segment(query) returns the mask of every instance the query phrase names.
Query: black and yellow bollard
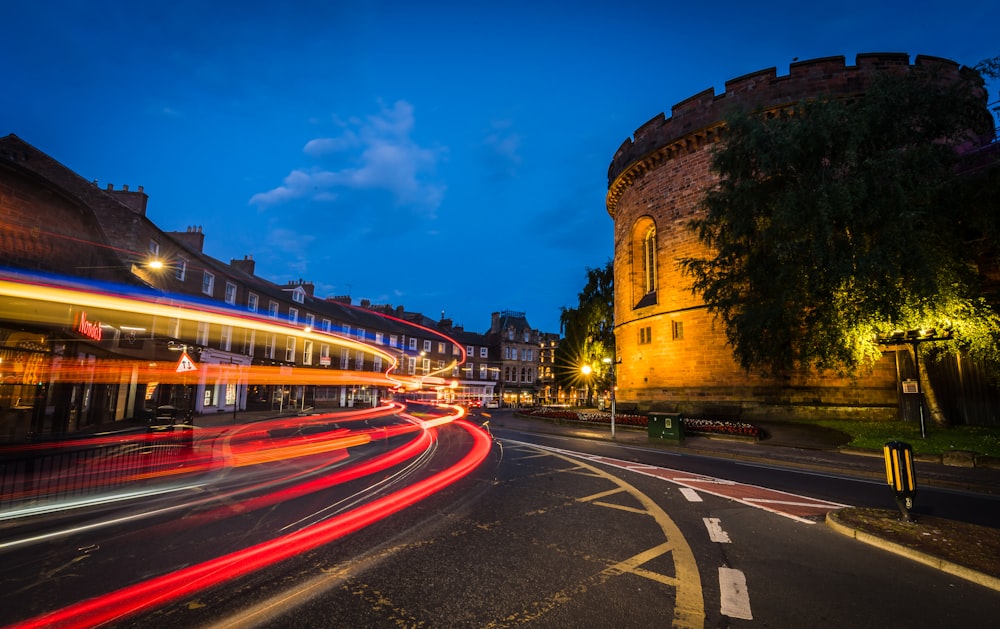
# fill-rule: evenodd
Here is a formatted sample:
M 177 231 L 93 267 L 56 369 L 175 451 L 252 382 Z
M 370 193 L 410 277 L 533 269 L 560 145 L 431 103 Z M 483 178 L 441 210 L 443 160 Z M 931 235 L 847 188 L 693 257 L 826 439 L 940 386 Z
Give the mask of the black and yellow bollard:
M 912 522 L 913 518 L 910 512 L 912 508 L 916 485 L 913 467 L 912 449 L 910 445 L 903 442 L 894 441 L 884 444 L 884 454 L 887 482 L 893 490 L 896 501 L 903 517 L 907 521 Z

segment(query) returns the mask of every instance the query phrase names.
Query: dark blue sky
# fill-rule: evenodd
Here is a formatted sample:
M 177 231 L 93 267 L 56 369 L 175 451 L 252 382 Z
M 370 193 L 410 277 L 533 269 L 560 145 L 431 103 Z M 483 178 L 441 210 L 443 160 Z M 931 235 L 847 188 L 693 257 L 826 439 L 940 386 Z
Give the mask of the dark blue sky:
M 252 254 L 259 275 L 280 283 L 301 278 L 316 283 L 318 296 L 349 295 L 439 316 L 441 312 L 472 331 L 486 331 L 492 310 L 524 310 L 532 326 L 557 333 L 561 306 L 575 306 L 588 267 L 599 267 L 613 256 L 612 222 L 606 211 L 607 169 L 615 150 L 637 127 L 679 101 L 710 87 L 721 93 L 725 80 L 772 66 L 785 75 L 792 60 L 871 52 L 900 52 L 945 57 L 970 66 L 999 54 L 1000 3 L 994 1 L 826 3 L 511 1 L 484 6 L 474 2 L 213 2 L 57 1 L 3 2 L 3 76 L 0 85 L 0 134 L 14 133 L 100 186 L 142 185 L 149 198 L 148 217 L 167 231 L 203 226 L 206 253 L 224 261 Z

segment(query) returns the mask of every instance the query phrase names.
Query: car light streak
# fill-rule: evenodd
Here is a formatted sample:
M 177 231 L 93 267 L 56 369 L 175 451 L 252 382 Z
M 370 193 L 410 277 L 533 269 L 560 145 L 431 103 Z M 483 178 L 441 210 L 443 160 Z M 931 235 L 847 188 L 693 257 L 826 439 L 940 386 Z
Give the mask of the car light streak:
M 339 539 L 431 495 L 471 473 L 489 455 L 492 441 L 486 432 L 468 422 L 461 420 L 454 423 L 472 435 L 472 447 L 457 463 L 423 480 L 325 521 L 230 554 L 138 583 L 100 597 L 88 600 L 12 625 L 18 629 L 58 627 L 73 628 L 93 627 L 112 620 L 151 609 L 203 589 L 228 581 Z M 425 430 L 422 435 L 431 435 L 431 430 Z

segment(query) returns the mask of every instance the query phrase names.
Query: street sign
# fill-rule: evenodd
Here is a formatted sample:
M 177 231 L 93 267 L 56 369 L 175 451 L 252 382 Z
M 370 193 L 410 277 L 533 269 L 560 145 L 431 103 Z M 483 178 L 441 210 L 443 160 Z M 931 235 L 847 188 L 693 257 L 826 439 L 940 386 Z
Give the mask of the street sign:
M 177 373 L 197 371 L 197 366 L 189 356 L 185 350 L 179 359 L 176 370 Z

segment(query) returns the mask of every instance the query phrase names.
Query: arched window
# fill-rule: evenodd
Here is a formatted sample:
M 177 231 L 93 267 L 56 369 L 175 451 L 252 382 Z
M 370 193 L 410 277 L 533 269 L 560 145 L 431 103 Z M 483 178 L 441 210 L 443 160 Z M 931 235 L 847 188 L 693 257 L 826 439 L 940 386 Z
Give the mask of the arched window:
M 643 240 L 643 286 L 645 295 L 656 291 L 657 272 L 656 263 L 656 229 L 654 225 L 646 233 Z

